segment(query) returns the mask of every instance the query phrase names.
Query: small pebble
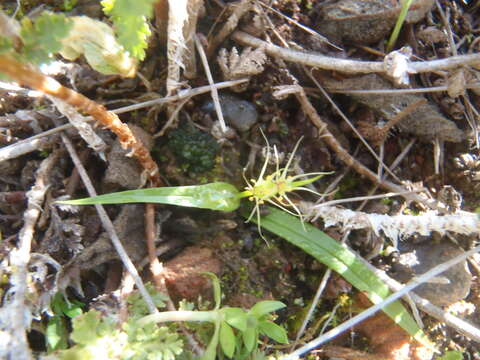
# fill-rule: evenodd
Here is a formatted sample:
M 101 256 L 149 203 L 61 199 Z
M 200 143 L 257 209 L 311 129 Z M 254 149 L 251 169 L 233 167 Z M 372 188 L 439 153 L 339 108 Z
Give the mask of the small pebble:
M 247 101 L 228 94 L 219 94 L 219 98 L 224 118 L 227 124 L 231 125 L 240 132 L 247 132 L 258 120 L 258 114 L 255 105 Z M 208 112 L 209 114 L 216 115 L 215 108 L 213 101 L 211 99 L 203 105 L 201 110 Z
M 406 271 L 410 272 L 409 277 L 414 276 L 418 277 L 432 268 L 437 265 L 447 261 L 464 252 L 461 249 L 449 242 L 445 241 L 438 243 L 434 243 L 429 241 L 419 244 L 407 244 L 403 243 L 403 246 L 399 246 L 401 253 L 399 262 L 404 269 L 393 276 L 403 282 L 407 280 L 402 272 Z M 414 292 L 418 295 L 427 299 L 437 306 L 444 306 L 452 304 L 465 298 L 469 293 L 472 281 L 472 276 L 468 269 L 466 261 L 462 261 L 438 276 L 433 282 L 420 285 Z

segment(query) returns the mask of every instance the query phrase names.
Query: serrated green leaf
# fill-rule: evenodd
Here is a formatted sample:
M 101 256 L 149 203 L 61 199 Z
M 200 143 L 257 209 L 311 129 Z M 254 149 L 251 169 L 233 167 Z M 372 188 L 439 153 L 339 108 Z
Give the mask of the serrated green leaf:
M 23 43 L 22 54 L 24 59 L 29 62 L 36 64 L 50 62 L 52 54 L 58 53 L 62 47 L 62 40 L 67 37 L 74 23 L 63 14 L 57 14 L 45 11 L 32 23 L 26 16 L 22 20 L 21 36 Z
M 227 323 L 233 327 L 241 331 L 245 331 L 247 326 L 247 318 L 248 316 L 243 309 L 239 308 L 234 308 L 226 307 L 221 310 L 224 314 L 224 318 Z
M 278 325 L 273 322 L 266 320 L 264 320 L 259 322 L 259 329 L 262 334 L 270 338 L 279 343 L 284 344 L 288 344 L 288 339 L 287 334 L 285 329 Z
M 338 273 L 359 290 L 364 292 L 375 305 L 390 295 L 389 289 L 369 268 L 365 266 L 347 246 L 339 243 L 315 227 L 308 224 L 303 224 L 298 218 L 272 207 L 268 207 L 269 215 L 262 217 L 260 226 L 283 238 L 312 256 Z M 398 301 L 384 307 L 384 312 L 413 337 L 418 341 L 430 347 L 431 343 L 402 304 Z M 248 213 L 244 213 L 243 216 L 248 217 Z
M 158 203 L 190 207 L 202 208 L 223 211 L 234 211 L 240 206 L 239 192 L 233 185 L 222 182 L 209 183 L 211 184 L 189 186 L 169 187 L 152 188 L 126 191 L 102 195 L 94 197 L 75 200 L 63 201 L 59 201 L 56 203 L 75 205 L 112 204 L 139 203 Z
M 74 26 L 67 37 L 63 39 L 60 54 L 65 58 L 73 61 L 83 54 L 91 67 L 104 74 L 119 74 L 125 77 L 130 77 L 134 76 L 136 69 L 136 62 L 115 39 L 114 33 L 110 26 L 100 21 L 84 16 L 78 16 L 70 18 Z
M 136 1 L 126 0 L 105 0 L 101 2 L 104 12 L 109 15 L 115 27 L 115 32 L 118 36 L 118 40 L 129 53 L 134 57 L 140 60 L 144 59 L 147 46 L 147 40 L 151 33 L 147 21 L 153 16 L 153 5 L 157 0 L 140 0 Z
M 234 354 L 236 345 L 235 342 L 235 336 L 232 328 L 225 322 L 221 322 L 220 327 L 219 341 L 223 352 L 227 357 L 232 358 Z
M 249 313 L 257 318 L 258 318 L 282 308 L 286 307 L 286 305 L 279 301 L 265 300 L 266 301 L 261 301 L 257 303 L 250 309 Z

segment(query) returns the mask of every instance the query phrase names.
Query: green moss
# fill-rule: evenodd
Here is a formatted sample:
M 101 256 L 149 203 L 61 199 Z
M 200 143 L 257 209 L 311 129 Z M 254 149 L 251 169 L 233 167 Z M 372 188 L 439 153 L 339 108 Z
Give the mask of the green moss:
M 215 157 L 219 149 L 219 145 L 212 136 L 197 129 L 192 125 L 188 123 L 182 123 L 177 130 L 172 131 L 169 135 L 168 145 L 179 162 L 182 168 L 189 172 L 199 173 L 211 170 L 215 164 Z

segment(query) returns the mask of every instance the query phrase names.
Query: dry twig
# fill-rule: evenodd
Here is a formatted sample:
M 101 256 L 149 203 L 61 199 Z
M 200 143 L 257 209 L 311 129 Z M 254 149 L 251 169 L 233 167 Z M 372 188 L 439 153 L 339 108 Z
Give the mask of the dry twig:
M 88 114 L 115 133 L 118 137 L 122 147 L 132 150 L 132 155 L 136 157 L 141 165 L 145 170 L 149 178 L 154 185 L 159 184 L 159 174 L 157 165 L 151 157 L 150 153 L 141 142 L 136 139 L 130 129 L 113 113 L 106 110 L 105 107 L 72 90 L 65 87 L 52 78 L 44 75 L 38 71 L 13 59 L 4 56 L 0 56 L 0 71 L 6 74 L 12 79 L 22 85 L 28 86 L 41 92 L 58 98 L 64 101 L 78 110 Z
M 0 149 L 0 161 L 3 161 L 15 158 L 40 149 L 44 146 L 54 142 L 55 139 L 46 140 L 41 138 L 72 128 L 72 124 L 65 124 L 46 131 Z M 239 85 L 249 80 L 246 79 L 241 79 L 239 80 L 229 81 L 217 83 L 212 86 L 209 85 L 181 91 L 176 95 L 164 97 L 112 110 L 111 112 L 115 114 L 119 114 L 157 105 L 172 102 L 183 100 L 186 100 L 194 96 L 209 92 L 214 87 L 220 89 Z M 92 117 L 86 117 L 85 120 L 93 120 Z
M 435 276 L 439 275 L 453 266 L 480 251 L 480 246 L 478 246 L 464 253 L 459 255 L 454 258 L 436 266 L 420 276 L 415 278 L 395 293 L 391 295 L 381 302 L 371 307 L 331 330 L 292 353 L 280 359 L 284 360 L 296 360 L 301 356 L 325 343 L 374 314 L 388 305 L 399 299 L 409 292 L 413 290 L 420 285 L 428 281 Z
M 265 51 L 268 55 L 280 58 L 287 61 L 314 67 L 326 70 L 332 70 L 347 73 L 357 74 L 364 73 L 386 73 L 386 67 L 384 62 L 364 61 L 350 60 L 330 57 L 302 51 L 287 49 L 271 44 L 238 30 L 232 34 L 231 38 L 235 41 L 243 45 L 257 48 L 261 46 L 265 46 Z M 480 54 L 470 54 L 466 55 L 453 56 L 446 59 L 425 61 L 423 62 L 418 61 L 409 63 L 408 68 L 408 73 L 418 73 L 452 69 L 466 65 L 480 65 Z
M 0 327 L 3 333 L 4 340 L 4 347 L 0 351 L 0 355 L 5 358 L 24 360 L 32 359 L 32 356 L 26 334 L 27 329 L 30 327 L 31 317 L 30 311 L 26 305 L 27 298 L 28 274 L 28 266 L 35 225 L 41 212 L 45 194 L 48 188 L 48 174 L 58 158 L 58 152 L 54 152 L 41 163 L 37 171 L 35 184 L 27 194 L 28 202 L 28 206 L 24 214 L 24 225 L 19 234 L 19 241 L 18 248 L 10 252 L 10 264 L 12 268 L 12 274 L 10 278 L 12 297 L 10 304 L 8 301 L 4 304 L 0 314 Z
M 138 289 L 145 301 L 151 313 L 154 313 L 158 311 L 151 297 L 145 287 L 133 263 L 124 248 L 116 232 L 113 224 L 103 206 L 97 204 L 95 207 L 104 228 L 108 234 L 118 255 L 126 269 L 133 278 Z M 62 135 L 62 140 L 71 157 L 74 164 L 77 169 L 90 197 L 96 196 L 97 195 L 92 183 L 71 142 L 65 135 Z

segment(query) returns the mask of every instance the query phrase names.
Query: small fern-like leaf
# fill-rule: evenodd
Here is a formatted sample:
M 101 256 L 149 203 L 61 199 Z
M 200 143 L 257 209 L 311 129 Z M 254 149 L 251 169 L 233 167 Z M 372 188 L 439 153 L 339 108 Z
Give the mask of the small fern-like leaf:
M 147 20 L 151 18 L 153 13 L 153 5 L 157 0 L 141 0 L 137 1 L 125 0 L 101 0 L 104 12 L 110 17 L 113 22 L 119 43 L 136 59 L 143 60 L 145 56 L 145 50 L 147 47 L 147 40 L 151 33 L 148 25 Z
M 21 37 L 24 45 L 22 51 L 24 60 L 36 64 L 46 63 L 50 61 L 52 54 L 59 52 L 62 48 L 62 39 L 66 37 L 70 31 L 73 25 L 72 21 L 63 14 L 58 14 L 47 12 L 43 12 L 33 23 L 26 17 L 22 19 Z

